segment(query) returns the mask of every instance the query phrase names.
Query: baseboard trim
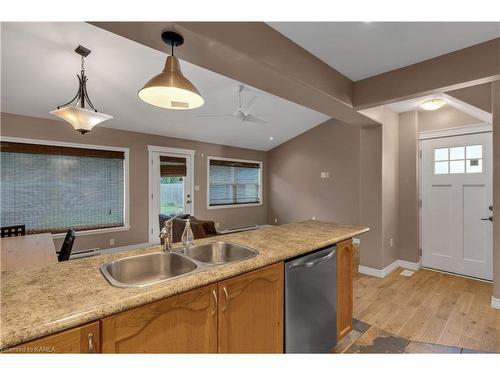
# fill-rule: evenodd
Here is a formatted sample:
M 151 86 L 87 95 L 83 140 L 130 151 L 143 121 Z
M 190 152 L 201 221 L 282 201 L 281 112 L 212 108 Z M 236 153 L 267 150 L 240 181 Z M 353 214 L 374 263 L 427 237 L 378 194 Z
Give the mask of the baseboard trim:
M 360 265 L 358 269 L 360 273 L 380 278 L 384 278 L 399 267 L 412 270 L 416 270 L 420 269 L 420 262 L 416 263 L 402 260 L 396 260 L 391 264 L 383 269 L 378 269 Z
M 495 309 L 499 309 L 500 311 L 500 299 L 498 298 L 496 298 L 492 296 L 491 299 L 491 307 Z

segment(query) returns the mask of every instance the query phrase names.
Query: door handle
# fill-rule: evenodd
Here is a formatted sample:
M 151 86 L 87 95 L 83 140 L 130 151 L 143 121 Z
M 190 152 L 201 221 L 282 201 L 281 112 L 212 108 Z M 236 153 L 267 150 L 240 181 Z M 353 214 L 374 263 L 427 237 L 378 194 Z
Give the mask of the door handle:
M 212 315 L 215 315 L 217 311 L 218 301 L 217 294 L 215 290 L 212 290 L 212 295 L 214 299 L 214 302 L 215 306 L 212 312 Z
M 229 303 L 229 297 L 228 292 L 226 288 L 227 287 L 223 287 L 223 291 L 225 296 L 225 304 L 222 309 L 222 311 L 226 311 L 228 309 Z
M 94 351 L 93 339 L 93 335 L 91 332 L 88 336 L 88 353 L 93 353 Z
M 493 221 L 493 216 L 489 216 L 488 218 L 481 218 L 482 221 Z
M 330 253 L 320 258 L 308 262 L 292 265 L 288 268 L 291 270 L 295 268 L 304 267 L 312 267 L 320 264 L 328 260 L 334 256 L 335 254 L 335 249 L 333 249 Z

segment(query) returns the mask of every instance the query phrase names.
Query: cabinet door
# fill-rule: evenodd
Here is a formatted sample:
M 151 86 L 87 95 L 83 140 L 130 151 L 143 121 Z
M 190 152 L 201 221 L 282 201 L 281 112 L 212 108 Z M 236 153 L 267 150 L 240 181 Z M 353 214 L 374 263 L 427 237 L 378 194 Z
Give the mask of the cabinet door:
M 100 353 L 99 326 L 99 322 L 94 322 L 70 329 L 32 341 L 23 344 L 10 349 L 9 352 L 18 353 Z
M 102 348 L 104 353 L 217 353 L 217 285 L 213 284 L 129 310 L 102 320 Z
M 339 340 L 352 330 L 353 310 L 353 276 L 352 272 L 353 262 L 353 251 L 352 240 L 351 239 L 338 243 L 337 245 L 337 340 Z
M 220 282 L 219 283 L 219 353 L 283 353 L 283 290 L 284 286 L 283 263 L 279 263 Z

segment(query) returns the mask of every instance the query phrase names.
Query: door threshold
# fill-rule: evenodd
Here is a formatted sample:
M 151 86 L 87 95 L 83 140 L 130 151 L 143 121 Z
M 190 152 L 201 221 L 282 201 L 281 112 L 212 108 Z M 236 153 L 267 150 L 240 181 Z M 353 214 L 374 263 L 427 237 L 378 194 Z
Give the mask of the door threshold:
M 492 284 L 493 282 L 492 280 L 484 279 L 476 277 L 465 275 L 460 274 L 442 270 L 432 268 L 428 267 L 421 266 L 421 269 L 424 269 L 437 272 L 455 276 L 466 278 L 478 281 L 485 282 Z

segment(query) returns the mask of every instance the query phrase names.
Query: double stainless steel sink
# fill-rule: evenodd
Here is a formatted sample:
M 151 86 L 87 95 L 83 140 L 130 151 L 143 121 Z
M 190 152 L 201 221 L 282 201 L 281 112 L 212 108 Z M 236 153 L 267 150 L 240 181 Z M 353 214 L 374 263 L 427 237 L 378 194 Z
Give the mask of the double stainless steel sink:
M 244 246 L 222 241 L 197 245 L 183 249 L 178 252 L 160 252 L 123 258 L 112 262 L 106 263 L 101 266 L 101 272 L 111 285 L 118 287 L 143 287 L 151 285 L 192 273 L 201 271 L 211 267 L 245 260 L 256 256 L 259 252 Z

